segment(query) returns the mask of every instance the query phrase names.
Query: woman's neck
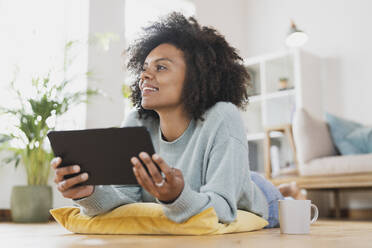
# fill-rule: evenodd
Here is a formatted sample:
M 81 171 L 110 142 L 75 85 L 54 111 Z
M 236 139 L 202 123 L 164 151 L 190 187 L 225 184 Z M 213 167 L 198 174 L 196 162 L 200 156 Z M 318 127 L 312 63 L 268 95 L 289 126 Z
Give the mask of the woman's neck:
M 191 120 L 191 118 L 187 115 L 185 111 L 181 109 L 175 109 L 177 110 L 169 111 L 159 111 L 158 113 L 160 121 L 160 126 L 162 134 L 166 140 L 170 142 L 175 140 L 181 136 L 184 133 L 188 126 Z

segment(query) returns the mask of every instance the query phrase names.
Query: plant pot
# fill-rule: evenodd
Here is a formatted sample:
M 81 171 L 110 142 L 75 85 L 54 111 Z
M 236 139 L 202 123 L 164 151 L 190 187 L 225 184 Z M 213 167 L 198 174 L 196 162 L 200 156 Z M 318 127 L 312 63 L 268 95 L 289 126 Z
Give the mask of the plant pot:
M 50 216 L 49 211 L 52 207 L 52 188 L 49 186 L 28 185 L 30 186 L 15 186 L 12 188 L 11 199 L 11 214 L 13 222 L 47 222 Z
M 280 80 L 279 83 L 279 90 L 283 90 L 287 89 L 288 85 L 288 80 Z

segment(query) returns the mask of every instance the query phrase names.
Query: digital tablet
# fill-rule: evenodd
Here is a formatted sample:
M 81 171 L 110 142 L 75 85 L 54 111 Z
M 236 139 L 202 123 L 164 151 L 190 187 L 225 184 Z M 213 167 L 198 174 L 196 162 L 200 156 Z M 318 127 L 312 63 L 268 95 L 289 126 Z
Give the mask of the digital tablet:
M 71 165 L 79 165 L 81 169 L 79 173 L 65 176 L 66 179 L 77 175 L 86 171 L 89 176 L 88 180 L 78 185 L 134 185 L 138 184 L 132 169 L 133 165 L 129 160 L 134 156 L 138 157 L 139 152 L 147 152 L 150 156 L 154 154 L 154 149 L 149 132 L 145 127 L 126 127 L 122 128 L 89 129 L 83 130 L 61 131 L 50 131 L 48 135 L 54 155 L 62 158 L 62 163 L 60 167 Z

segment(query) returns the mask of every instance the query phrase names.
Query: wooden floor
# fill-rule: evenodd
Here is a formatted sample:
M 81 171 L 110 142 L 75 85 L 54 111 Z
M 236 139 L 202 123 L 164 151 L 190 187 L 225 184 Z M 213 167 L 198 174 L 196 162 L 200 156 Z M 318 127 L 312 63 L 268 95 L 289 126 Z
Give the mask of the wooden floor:
M 222 235 L 210 236 L 147 236 L 125 235 L 78 235 L 70 233 L 56 223 L 52 222 L 47 224 L 26 224 L 0 223 L 0 247 L 28 247 L 69 248 L 92 247 L 128 247 L 143 248 L 156 247 L 163 248 L 170 247 L 174 248 L 185 247 L 191 247 L 196 248 L 203 247 L 253 247 L 284 248 L 313 247 L 320 248 L 324 247 L 329 248 L 335 247 L 339 248 L 346 247 L 372 247 L 372 222 L 330 221 L 322 220 L 311 226 L 311 233 L 308 235 L 283 235 L 278 228 L 274 229 L 266 229 L 254 232 Z

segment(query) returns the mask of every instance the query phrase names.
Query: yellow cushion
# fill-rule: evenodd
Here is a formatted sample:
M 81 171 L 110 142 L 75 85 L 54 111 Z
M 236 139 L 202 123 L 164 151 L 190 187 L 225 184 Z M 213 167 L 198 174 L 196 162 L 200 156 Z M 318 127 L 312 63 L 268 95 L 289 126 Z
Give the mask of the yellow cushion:
M 218 219 L 214 209 L 210 208 L 192 217 L 183 223 L 176 223 L 168 219 L 164 214 L 160 204 L 152 203 L 134 203 L 121 206 L 107 213 L 91 217 L 80 214 L 80 209 L 76 207 L 66 207 L 49 210 L 51 213 L 58 223 L 59 223 L 68 230 L 75 233 L 86 234 L 152 234 L 197 235 L 218 234 L 251 231 L 261 229 L 269 223 L 266 220 L 250 212 L 238 210 L 237 220 L 229 224 L 218 223 Z

